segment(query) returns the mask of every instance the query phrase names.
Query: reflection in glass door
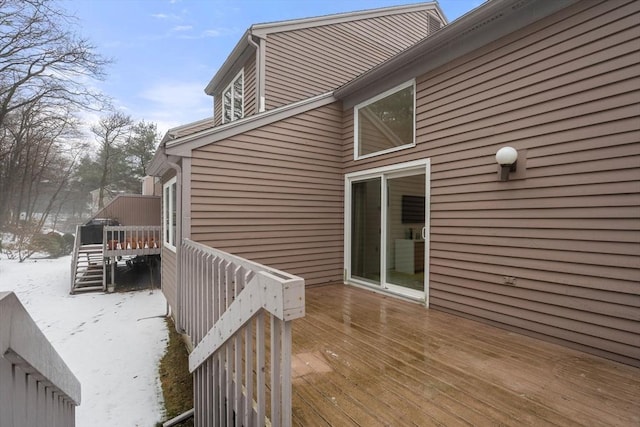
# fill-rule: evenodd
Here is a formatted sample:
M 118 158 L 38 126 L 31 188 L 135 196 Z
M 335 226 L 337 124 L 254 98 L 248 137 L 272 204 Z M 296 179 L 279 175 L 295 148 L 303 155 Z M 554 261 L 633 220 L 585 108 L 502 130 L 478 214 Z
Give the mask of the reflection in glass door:
M 425 174 L 423 172 L 418 174 L 399 176 L 391 176 L 386 179 L 386 263 L 385 287 L 391 290 L 400 291 L 416 296 L 421 296 L 424 291 L 425 257 Z M 403 289 L 393 289 L 399 286 Z
M 375 284 L 380 284 L 381 277 L 380 272 L 381 214 L 381 178 L 376 178 L 352 183 L 351 192 L 352 205 L 351 210 L 352 214 L 351 229 L 352 242 L 351 247 L 351 276 Z
M 345 260 L 346 280 L 355 284 L 370 285 L 410 298 L 424 301 L 427 307 L 429 303 L 428 286 L 428 264 L 429 184 L 430 164 L 428 158 L 410 162 L 347 174 L 346 179 L 345 246 Z

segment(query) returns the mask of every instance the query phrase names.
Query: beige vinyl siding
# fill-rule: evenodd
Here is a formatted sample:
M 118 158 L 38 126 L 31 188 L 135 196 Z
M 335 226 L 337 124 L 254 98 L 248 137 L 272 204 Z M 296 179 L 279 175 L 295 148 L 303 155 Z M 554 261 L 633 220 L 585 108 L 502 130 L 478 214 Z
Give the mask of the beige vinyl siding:
M 191 212 L 191 235 L 193 240 L 303 277 L 308 285 L 342 281 L 343 227 L 343 178 L 341 164 L 342 137 L 341 124 L 342 106 L 333 104 L 194 150 L 192 155 Z
M 176 279 L 177 265 L 176 252 L 166 248 L 163 244 L 161 254 L 161 264 L 162 290 L 169 305 L 175 310 L 177 307 L 177 286 Z M 173 170 L 162 176 L 162 184 L 164 184 L 174 177 L 176 176 Z
M 257 113 L 258 109 L 257 104 L 256 92 L 257 88 L 256 73 L 256 61 L 255 52 L 247 61 L 244 66 L 244 116 L 248 117 Z
M 640 364 L 640 2 L 619 1 L 581 2 L 547 19 L 417 79 L 417 147 L 390 154 L 353 162 L 352 112 L 347 112 L 344 158 L 348 172 L 420 158 L 431 158 L 430 291 L 431 307 L 496 324 L 634 365 Z M 525 178 L 499 183 L 494 155 L 504 145 L 514 146 L 521 153 L 518 162 Z M 505 277 L 515 277 L 515 285 L 505 284 Z
M 143 225 L 156 226 L 160 225 L 161 209 L 160 197 L 156 196 L 132 195 L 119 195 L 101 210 L 94 215 L 94 218 L 108 218 L 115 219 L 122 225 Z
M 238 68 L 234 73 L 230 73 L 234 78 L 240 71 L 242 68 L 244 71 L 244 116 L 247 117 L 256 114 L 258 110 L 256 96 L 257 83 L 256 78 L 256 66 L 255 49 L 254 54 L 249 57 L 243 66 Z M 224 84 L 220 85 L 219 91 L 214 94 L 214 123 L 216 127 L 222 124 L 222 90 L 228 86 L 229 82 L 227 80 Z
M 433 32 L 437 29 L 433 23 L 438 21 L 429 11 L 418 11 L 316 27 L 271 34 L 268 35 L 266 45 L 266 82 L 265 86 L 266 108 L 271 109 L 326 92 L 343 84 L 426 37 L 430 32 L 430 21 Z

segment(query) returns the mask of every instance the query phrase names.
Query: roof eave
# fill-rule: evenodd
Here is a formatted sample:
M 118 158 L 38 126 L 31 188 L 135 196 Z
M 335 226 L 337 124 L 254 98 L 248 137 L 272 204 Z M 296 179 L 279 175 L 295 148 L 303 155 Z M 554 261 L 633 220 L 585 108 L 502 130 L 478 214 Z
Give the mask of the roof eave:
M 252 28 L 248 28 L 245 32 L 223 64 L 205 88 L 205 94 L 213 96 L 215 89 L 234 66 L 238 60 L 249 46 L 248 39 L 247 39 L 251 33 Z
M 342 99 L 357 96 L 383 81 L 390 87 L 397 84 L 397 80 L 409 79 L 425 73 L 530 24 L 574 3 L 579 0 L 556 0 L 552 1 L 540 0 L 494 0 L 488 1 L 447 25 L 424 40 L 366 72 L 335 90 L 335 98 Z M 447 54 L 441 56 L 440 61 L 435 59 L 443 52 Z M 430 61 L 422 60 L 429 54 Z M 534 3 L 538 3 L 537 7 L 528 7 Z M 396 79 L 389 78 L 393 76 L 400 76 Z M 354 102 L 349 102 L 346 106 Z
M 209 129 L 202 130 L 202 131 L 176 138 L 166 143 L 164 147 L 165 156 L 169 155 L 186 157 L 191 155 L 191 151 L 205 145 L 249 131 L 287 118 L 336 101 L 332 91 L 297 102 L 270 110 Z

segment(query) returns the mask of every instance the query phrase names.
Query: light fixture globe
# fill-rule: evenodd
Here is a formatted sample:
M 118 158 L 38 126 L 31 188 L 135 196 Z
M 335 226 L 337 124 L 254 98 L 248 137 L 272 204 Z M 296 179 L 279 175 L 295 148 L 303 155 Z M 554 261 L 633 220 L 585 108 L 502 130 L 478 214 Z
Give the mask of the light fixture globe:
M 512 147 L 507 146 L 499 149 L 496 154 L 496 161 L 502 166 L 510 165 L 514 164 L 517 160 L 518 154 L 516 150 Z
M 507 181 L 509 178 L 509 173 L 516 170 L 516 163 L 518 155 L 517 151 L 512 147 L 507 146 L 499 149 L 496 154 L 496 160 L 499 164 L 499 168 L 498 172 L 500 181 Z

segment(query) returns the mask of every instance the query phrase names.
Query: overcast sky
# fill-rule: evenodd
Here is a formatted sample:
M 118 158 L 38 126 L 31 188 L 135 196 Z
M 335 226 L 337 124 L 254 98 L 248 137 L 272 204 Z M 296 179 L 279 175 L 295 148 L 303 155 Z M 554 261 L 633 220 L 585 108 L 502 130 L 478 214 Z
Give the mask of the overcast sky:
M 227 57 L 244 32 L 251 24 L 277 21 L 413 3 L 409 0 L 58 0 L 67 11 L 77 17 L 79 26 L 78 31 L 95 45 L 98 52 L 115 60 L 108 70 L 108 78 L 98 86 L 113 98 L 117 107 L 137 120 L 143 119 L 157 123 L 163 134 L 168 128 L 209 117 L 212 113 L 212 98 L 204 94 L 204 88 Z M 439 0 L 440 7 L 450 22 L 481 4 L 484 0 Z

